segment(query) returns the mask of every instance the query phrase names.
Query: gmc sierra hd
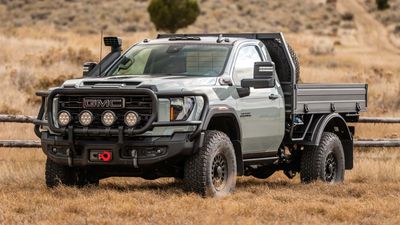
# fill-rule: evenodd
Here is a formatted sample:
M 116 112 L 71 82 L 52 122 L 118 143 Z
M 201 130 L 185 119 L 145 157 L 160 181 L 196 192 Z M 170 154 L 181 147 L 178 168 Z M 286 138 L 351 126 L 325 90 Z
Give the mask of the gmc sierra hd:
M 132 46 L 122 53 L 122 40 L 117 37 L 105 37 L 104 42 L 112 51 L 98 63 L 90 62 L 84 64 L 83 79 L 68 80 L 60 87 L 36 93 L 43 98 L 34 132 L 41 140 L 43 151 L 47 156 L 45 178 L 47 186 L 98 184 L 100 179 L 115 176 L 131 176 L 153 179 L 161 177 L 175 177 L 183 180 L 185 189 L 206 196 L 224 196 L 234 191 L 237 176 L 251 176 L 264 179 L 281 170 L 291 179 L 299 172 L 302 182 L 320 180 L 331 183 L 344 181 L 345 170 L 353 169 L 353 143 L 354 127 L 348 126 L 347 122 L 357 122 L 360 113 L 367 110 L 367 84 L 299 84 L 299 63 L 293 50 L 286 42 L 282 33 L 251 33 L 245 34 L 163 34 L 152 40 L 146 39 Z

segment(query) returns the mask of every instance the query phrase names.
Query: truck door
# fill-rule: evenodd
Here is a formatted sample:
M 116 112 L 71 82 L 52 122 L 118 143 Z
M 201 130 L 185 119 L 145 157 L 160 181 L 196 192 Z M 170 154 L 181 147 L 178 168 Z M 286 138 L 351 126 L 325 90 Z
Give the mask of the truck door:
M 250 95 L 246 97 L 237 98 L 237 105 L 240 117 L 240 123 L 242 130 L 242 150 L 244 154 L 255 153 L 275 153 L 281 143 L 284 133 L 284 106 L 282 93 L 278 90 L 279 81 L 276 86 L 273 88 L 250 89 Z M 240 86 L 241 80 L 245 78 L 253 78 L 253 71 L 255 62 L 265 61 L 267 59 L 261 53 L 259 48 L 255 43 L 241 46 L 236 56 L 232 73 L 232 78 L 236 86 Z

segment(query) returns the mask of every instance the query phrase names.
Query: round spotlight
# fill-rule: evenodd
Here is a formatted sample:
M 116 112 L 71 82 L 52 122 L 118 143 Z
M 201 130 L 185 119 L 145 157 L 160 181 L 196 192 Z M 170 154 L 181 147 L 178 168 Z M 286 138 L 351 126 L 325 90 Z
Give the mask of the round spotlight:
M 86 126 L 90 125 L 92 123 L 93 119 L 94 118 L 92 113 L 90 111 L 86 110 L 85 110 L 81 112 L 79 116 L 79 121 L 81 125 Z
M 125 115 L 124 117 L 124 121 L 127 126 L 132 127 L 133 127 L 139 122 L 140 118 L 136 112 L 132 111 L 128 111 Z
M 108 111 L 104 111 L 102 115 L 101 120 L 103 124 L 103 125 L 107 126 L 111 126 L 116 120 L 117 118 L 114 112 L 107 110 Z
M 58 123 L 59 125 L 65 127 L 63 126 L 67 126 L 70 123 L 72 118 L 70 113 L 67 111 L 63 110 L 58 113 Z

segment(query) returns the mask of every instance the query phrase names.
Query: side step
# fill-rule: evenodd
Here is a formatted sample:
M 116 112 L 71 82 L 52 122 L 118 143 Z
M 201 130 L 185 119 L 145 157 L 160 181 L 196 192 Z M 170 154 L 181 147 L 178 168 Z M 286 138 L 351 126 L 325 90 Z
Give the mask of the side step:
M 264 157 L 262 158 L 253 158 L 243 159 L 244 165 L 269 165 L 273 163 L 277 160 L 279 160 L 279 157 Z

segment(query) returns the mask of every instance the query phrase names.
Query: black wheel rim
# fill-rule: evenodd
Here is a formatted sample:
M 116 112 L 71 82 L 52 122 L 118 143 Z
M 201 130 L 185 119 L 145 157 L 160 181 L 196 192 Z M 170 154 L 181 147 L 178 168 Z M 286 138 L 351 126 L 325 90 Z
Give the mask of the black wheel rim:
M 214 157 L 213 161 L 211 171 L 212 180 L 214 188 L 218 191 L 222 190 L 225 186 L 227 179 L 227 164 L 226 159 L 222 154 L 218 154 Z
M 328 182 L 333 182 L 335 179 L 337 172 L 337 162 L 336 158 L 333 153 L 329 153 L 326 159 L 325 170 L 325 180 Z

